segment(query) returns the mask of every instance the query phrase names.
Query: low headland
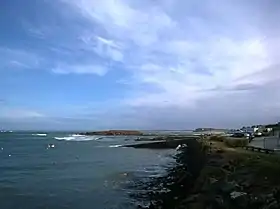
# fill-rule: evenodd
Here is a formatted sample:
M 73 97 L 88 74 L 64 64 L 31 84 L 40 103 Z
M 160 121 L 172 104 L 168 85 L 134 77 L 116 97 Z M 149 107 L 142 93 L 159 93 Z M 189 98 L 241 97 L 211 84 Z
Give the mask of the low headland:
M 139 136 L 143 135 L 143 133 L 139 131 L 135 130 L 107 130 L 103 131 L 99 131 L 85 132 L 83 132 L 78 134 L 85 135 L 94 135 L 113 136 L 119 135 L 126 136 Z
M 265 209 L 273 209 L 280 208 L 280 159 L 278 154 L 268 154 L 257 152 L 252 152 L 244 149 L 248 143 L 248 139 L 242 138 L 230 139 L 224 136 L 212 136 L 208 137 L 201 137 L 198 139 L 193 139 L 189 138 L 184 141 L 185 146 L 182 147 L 175 156 L 176 163 L 168 167 L 167 172 L 164 176 L 137 181 L 133 186 L 137 188 L 131 196 L 140 202 L 138 208 L 147 208 L 176 209 L 186 208 L 195 209 L 222 209 L 226 208 L 231 209 Z

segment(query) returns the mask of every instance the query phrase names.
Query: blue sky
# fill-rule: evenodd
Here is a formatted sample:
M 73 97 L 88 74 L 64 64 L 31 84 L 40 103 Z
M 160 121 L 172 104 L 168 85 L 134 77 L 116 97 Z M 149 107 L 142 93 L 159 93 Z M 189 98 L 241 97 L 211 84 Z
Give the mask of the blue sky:
M 143 0 L 43 0 L 39 1 L 29 0 L 1 0 L 0 5 L 0 128 L 9 129 L 97 129 L 120 128 L 153 129 L 187 129 L 204 126 L 219 127 L 236 127 L 248 124 L 275 122 L 280 120 L 280 94 L 277 90 L 280 86 L 279 60 L 280 32 L 278 25 L 280 6 L 277 0 L 247 0 L 209 1 L 163 0 L 159 1 Z

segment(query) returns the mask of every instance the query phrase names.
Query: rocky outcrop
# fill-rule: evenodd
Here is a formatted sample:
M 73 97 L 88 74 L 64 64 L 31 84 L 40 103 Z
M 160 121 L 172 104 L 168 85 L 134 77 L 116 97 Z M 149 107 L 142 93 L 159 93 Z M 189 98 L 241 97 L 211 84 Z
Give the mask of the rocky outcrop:
M 108 135 L 112 136 L 121 135 L 128 135 L 139 136 L 143 135 L 143 133 L 139 131 L 133 130 L 108 130 L 106 131 L 101 131 L 89 132 L 81 133 L 79 134 L 86 135 L 103 135 L 107 136 Z

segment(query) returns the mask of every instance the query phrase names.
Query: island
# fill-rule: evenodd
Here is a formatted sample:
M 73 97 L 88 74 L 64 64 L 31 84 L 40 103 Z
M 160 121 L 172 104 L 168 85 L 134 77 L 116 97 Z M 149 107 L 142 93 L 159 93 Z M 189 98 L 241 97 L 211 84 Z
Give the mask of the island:
M 143 134 L 142 132 L 135 130 L 106 130 L 104 131 L 100 131 L 86 132 L 78 133 L 81 135 L 98 135 L 109 136 L 107 135 L 111 136 L 122 135 L 128 136 L 126 135 L 133 136 L 142 136 Z

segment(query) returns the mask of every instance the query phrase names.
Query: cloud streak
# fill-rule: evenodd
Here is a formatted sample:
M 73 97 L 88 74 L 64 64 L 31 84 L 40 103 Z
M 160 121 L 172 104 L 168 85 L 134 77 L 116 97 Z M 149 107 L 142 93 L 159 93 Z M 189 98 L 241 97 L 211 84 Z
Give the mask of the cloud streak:
M 95 74 L 99 76 L 103 76 L 107 73 L 108 69 L 106 66 L 90 65 L 73 65 L 75 66 L 69 65 L 61 65 L 63 66 L 59 66 L 53 69 L 52 68 L 53 73 L 62 74 L 69 74 L 73 73 L 78 74 Z
M 43 60 L 41 57 L 27 50 L 14 49 L 12 48 L 0 47 L 0 70 L 5 68 L 24 69 L 29 69 L 38 67 Z
M 30 119 L 46 117 L 44 115 L 36 111 L 26 109 L 10 107 L 1 107 L 0 114 L 0 119 L 14 120 L 23 119 Z

